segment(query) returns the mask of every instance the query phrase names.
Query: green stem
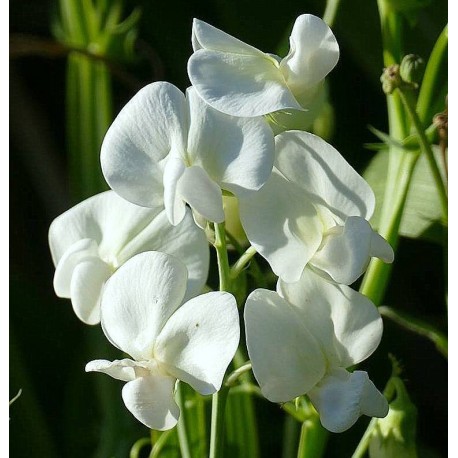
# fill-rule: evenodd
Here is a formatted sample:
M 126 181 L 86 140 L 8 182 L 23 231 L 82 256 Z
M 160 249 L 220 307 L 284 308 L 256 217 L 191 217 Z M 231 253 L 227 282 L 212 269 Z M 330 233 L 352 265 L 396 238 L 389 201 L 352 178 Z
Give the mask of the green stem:
M 179 420 L 177 424 L 177 430 L 182 458 L 192 458 L 191 449 L 189 442 L 189 436 L 187 428 L 187 424 L 188 420 L 187 415 L 188 413 L 185 406 L 185 397 L 183 388 L 179 382 L 176 392 L 176 400 L 178 405 L 180 409 L 180 416 Z
M 419 155 L 391 146 L 389 152 L 388 170 L 380 223 L 379 232 L 395 250 L 398 243 L 400 225 L 408 190 L 410 185 L 414 168 Z M 393 10 L 386 0 L 378 0 L 378 6 L 381 25 L 384 65 L 387 67 L 401 61 L 402 54 L 402 39 L 403 19 L 401 15 Z M 388 282 L 392 266 L 374 257 L 371 262 L 364 277 L 360 290 L 363 294 L 367 296 L 377 305 L 381 304 Z M 404 109 L 400 96 L 396 92 L 387 96 L 387 101 L 389 128 L 389 136 L 400 143 L 408 136 L 408 129 Z
M 364 457 L 369 446 L 372 435 L 375 428 L 377 424 L 377 418 L 372 418 L 366 430 L 353 454 L 350 458 L 362 458 Z
M 229 388 L 223 385 L 219 391 L 213 394 L 212 401 L 211 427 L 210 446 L 210 453 L 209 458 L 219 458 L 223 455 L 224 433 L 225 418 L 224 414 Z M 224 223 L 214 223 L 215 235 L 215 240 L 214 245 L 217 255 L 219 278 L 219 291 L 230 291 L 230 270 L 226 242 L 225 228 Z
M 338 9 L 340 4 L 340 0 L 327 0 L 326 7 L 325 11 L 323 15 L 323 21 L 330 27 L 332 27 L 334 23 L 337 12 Z
M 236 262 L 231 269 L 230 274 L 231 279 L 233 280 L 237 278 L 256 253 L 256 249 L 252 246 L 250 246 L 242 255 Z
M 225 384 L 228 387 L 232 387 L 238 380 L 241 376 L 247 372 L 252 370 L 252 367 L 251 362 L 247 362 L 247 363 L 239 367 L 232 372 L 227 378 Z
M 322 456 L 324 452 L 328 435 L 325 429 L 321 426 L 318 414 L 302 422 L 299 444 L 297 454 L 297 458 L 318 458 Z
M 219 391 L 213 394 L 212 401 L 211 427 L 210 448 L 209 458 L 221 458 L 223 455 L 224 437 L 225 407 L 229 390 L 229 388 L 223 385 Z
M 226 243 L 226 237 L 224 223 L 214 223 L 215 233 L 215 240 L 214 245 L 217 255 L 218 264 L 219 280 L 219 291 L 230 291 L 230 268 L 228 258 L 227 248 Z
M 446 188 L 434 156 L 432 148 L 427 138 L 421 122 L 409 96 L 405 91 L 407 90 L 399 88 L 401 99 L 412 122 L 413 127 L 417 135 L 422 151 L 426 155 L 439 195 L 444 221 L 446 223 L 448 219 L 448 200 Z
M 416 318 L 386 306 L 381 306 L 379 309 L 381 315 L 386 317 L 401 326 L 410 331 L 427 338 L 433 342 L 440 353 L 447 358 L 448 354 L 448 344 L 446 336 L 431 325 Z
M 143 447 L 152 445 L 151 444 L 151 439 L 149 438 L 142 438 L 138 440 L 137 440 L 131 448 L 129 455 L 129 458 L 138 458 Z
M 414 168 L 419 157 L 419 154 L 415 152 L 399 151 L 389 151 L 393 158 L 393 162 L 397 162 L 399 169 L 391 172 L 390 182 L 395 183 L 397 194 L 392 195 L 390 201 L 390 212 L 382 220 L 379 232 L 396 251 L 399 237 L 399 229 L 406 200 L 413 174 Z M 382 303 L 383 298 L 390 274 L 390 264 L 386 264 L 379 259 L 373 258 L 369 265 L 360 288 L 360 292 L 368 297 L 378 306 Z
M 161 433 L 160 434 L 159 438 L 156 439 L 157 432 L 155 431 L 151 431 L 151 437 L 152 449 L 149 458 L 158 458 L 167 441 L 169 437 L 174 431 L 174 429 L 170 429 Z

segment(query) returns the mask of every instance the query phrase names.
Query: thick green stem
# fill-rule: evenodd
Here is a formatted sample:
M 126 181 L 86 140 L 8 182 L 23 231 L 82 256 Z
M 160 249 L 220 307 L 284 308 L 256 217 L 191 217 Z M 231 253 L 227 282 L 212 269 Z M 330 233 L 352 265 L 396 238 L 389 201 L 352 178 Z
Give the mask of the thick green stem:
M 396 249 L 398 242 L 400 225 L 405 203 L 415 164 L 418 158 L 418 154 L 405 151 L 392 145 L 389 151 L 389 157 L 387 177 L 380 222 L 379 233 Z M 389 3 L 385 0 L 378 0 L 383 46 L 384 65 L 387 67 L 400 62 L 402 57 L 402 35 L 403 19 L 401 15 L 391 9 Z M 368 267 L 361 286 L 360 291 L 367 296 L 377 305 L 381 304 L 388 282 L 392 265 L 384 263 L 378 259 L 373 259 Z M 389 128 L 389 136 L 400 143 L 407 137 L 409 129 L 400 95 L 395 93 L 387 96 L 387 101 Z
M 394 158 L 399 168 L 392 175 L 391 181 L 395 183 L 397 193 L 392 195 L 390 203 L 391 207 L 390 212 L 383 220 L 379 230 L 380 233 L 395 250 L 397 246 L 399 237 L 399 229 L 406 200 L 413 174 L 414 168 L 419 157 L 419 154 L 415 152 L 399 151 L 394 151 L 389 153 L 398 156 Z M 367 270 L 360 288 L 360 292 L 370 298 L 377 306 L 382 303 L 390 272 L 390 265 L 385 263 L 377 258 L 373 258 Z
M 325 450 L 328 434 L 326 430 L 321 426 L 318 415 L 316 415 L 304 421 L 302 425 L 298 449 L 297 458 L 318 458 L 322 456 Z
M 405 89 L 400 88 L 399 91 L 401 99 L 412 122 L 412 125 L 418 138 L 422 151 L 426 156 L 437 188 L 442 210 L 444 223 L 447 223 L 448 217 L 448 202 L 447 191 L 434 155 L 432 148 L 427 138 L 421 122 L 410 97 L 405 93 Z

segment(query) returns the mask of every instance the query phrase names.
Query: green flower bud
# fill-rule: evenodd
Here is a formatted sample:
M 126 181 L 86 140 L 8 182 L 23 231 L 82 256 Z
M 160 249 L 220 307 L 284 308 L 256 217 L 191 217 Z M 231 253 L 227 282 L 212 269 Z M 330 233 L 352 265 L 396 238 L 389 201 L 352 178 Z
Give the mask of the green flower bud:
M 401 63 L 400 68 L 400 75 L 403 81 L 405 82 L 414 84 L 417 88 L 420 82 L 423 75 L 424 67 L 424 62 L 422 58 L 418 56 L 413 54 L 409 54 L 404 57 Z
M 388 415 L 384 418 L 378 419 L 369 446 L 369 454 L 370 458 L 388 458 L 392 457 L 417 458 L 416 444 L 415 441 L 416 431 L 417 409 L 410 399 L 403 383 L 398 377 L 394 377 L 390 380 L 395 384 L 396 390 L 396 399 L 390 403 Z

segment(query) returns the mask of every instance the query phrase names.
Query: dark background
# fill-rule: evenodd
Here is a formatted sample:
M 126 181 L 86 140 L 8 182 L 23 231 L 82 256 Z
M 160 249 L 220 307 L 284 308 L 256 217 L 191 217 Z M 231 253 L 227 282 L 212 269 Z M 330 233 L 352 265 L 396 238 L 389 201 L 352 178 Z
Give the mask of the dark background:
M 83 371 L 87 361 L 107 355 L 93 352 L 91 343 L 100 339 L 100 329 L 82 325 L 73 313 L 68 301 L 56 298 L 52 286 L 53 268 L 47 243 L 47 231 L 52 219 L 74 204 L 69 193 L 66 166 L 65 119 L 65 57 L 51 57 L 29 53 L 20 55 L 11 46 L 10 75 L 10 361 L 10 399 L 22 388 L 24 394 L 10 409 L 10 457 L 86 457 L 98 450 L 98 456 L 124 457 L 133 441 L 148 434 L 147 428 L 134 421 L 121 403 L 120 385 L 116 381 L 100 382 Z M 159 79 L 169 81 L 183 90 L 189 85 L 185 63 L 192 51 L 190 41 L 192 17 L 198 17 L 265 51 L 275 52 L 297 16 L 302 13 L 323 14 L 323 1 L 290 0 L 285 2 L 204 0 L 126 1 L 126 11 L 139 4 L 143 9 L 139 37 L 153 52 L 154 58 L 143 58 L 126 69 L 141 85 Z M 367 129 L 369 124 L 387 132 L 385 97 L 380 88 L 379 78 L 383 65 L 376 1 L 348 0 L 342 3 L 333 29 L 341 49 L 341 59 L 329 78 L 330 93 L 336 116 L 334 134 L 330 142 L 361 172 L 374 153 L 365 149 L 362 144 L 377 141 Z M 447 453 L 447 363 L 430 342 L 385 321 L 385 333 L 381 346 L 364 366 L 381 389 L 391 373 L 387 353 L 393 353 L 403 364 L 405 381 L 412 399 L 418 408 L 418 439 L 421 457 L 445 457 Z M 444 285 L 446 276 L 443 247 L 418 240 L 402 239 L 385 303 L 413 313 L 445 331 L 447 326 Z M 50 23 L 54 2 L 38 0 L 10 1 L 10 35 L 16 38 L 18 33 L 51 40 Z M 447 2 L 436 0 L 419 15 L 417 23 L 408 31 L 406 50 L 427 57 L 435 40 L 447 21 Z M 280 457 L 283 413 L 274 405 L 259 401 L 259 423 L 265 435 L 262 445 L 262 456 Z M 367 423 L 361 419 L 353 429 L 343 435 L 332 435 L 326 456 L 345 457 L 351 455 Z M 138 88 L 114 78 L 115 107 L 118 111 Z M 119 406 L 113 406 L 113 415 L 107 417 L 95 400 L 111 391 L 118 391 Z M 99 438 L 107 444 L 117 443 L 116 453 L 103 454 L 112 449 L 100 447 Z M 111 436 L 100 425 L 116 424 Z

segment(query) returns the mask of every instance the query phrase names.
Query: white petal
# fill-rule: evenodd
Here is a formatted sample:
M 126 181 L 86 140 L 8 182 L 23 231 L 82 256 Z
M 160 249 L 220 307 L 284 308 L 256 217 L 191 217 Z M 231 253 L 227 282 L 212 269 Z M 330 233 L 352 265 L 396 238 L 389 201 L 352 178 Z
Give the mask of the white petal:
M 371 250 L 371 242 L 373 231 L 370 225 L 365 219 L 358 217 L 349 217 L 345 222 L 345 226 L 336 226 L 330 229 L 325 236 L 322 247 L 311 260 L 311 264 L 321 270 L 327 273 L 332 279 L 338 283 L 349 285 L 356 281 L 362 274 L 365 270 L 370 260 Z
M 94 257 L 78 263 L 73 271 L 71 282 L 71 299 L 73 308 L 75 313 L 80 320 L 87 324 L 94 325 L 100 323 L 100 297 L 105 283 L 112 274 L 112 269 L 104 262 L 100 258 Z
M 58 297 L 69 298 L 71 297 L 71 281 L 74 269 L 81 262 L 87 259 L 98 257 L 98 248 L 97 244 L 93 239 L 85 238 L 75 242 L 68 246 L 66 250 L 57 258 L 56 269 L 53 281 L 54 289 Z
M 138 377 L 150 375 L 147 367 L 138 362 L 126 359 L 112 361 L 104 360 L 95 360 L 86 364 L 85 371 L 88 372 L 99 372 L 107 374 L 116 379 L 124 381 L 131 381 Z
M 203 100 L 214 108 L 222 112 L 233 116 L 248 117 L 260 116 L 265 114 L 284 109 L 302 109 L 287 86 L 277 64 L 275 59 L 266 54 L 260 55 L 248 55 L 200 49 L 191 56 L 188 62 L 188 74 L 191 82 Z
M 290 180 L 301 186 L 311 197 L 317 205 L 327 207 L 344 222 L 347 216 L 360 216 L 368 220 L 373 212 L 375 204 L 375 197 L 370 187 L 367 183 L 333 147 L 320 138 L 310 133 L 298 131 L 289 131 L 276 136 L 277 168 Z
M 167 372 L 191 385 L 194 389 L 203 394 L 211 394 L 220 389 L 224 374 L 236 351 L 239 341 L 240 333 L 238 312 L 235 299 L 231 294 L 223 292 L 211 292 L 192 299 L 179 308 L 168 321 L 157 338 L 155 350 L 155 357 L 161 364 L 167 368 Z
M 114 191 L 108 191 L 96 195 L 83 201 L 56 218 L 52 223 L 49 230 L 49 244 L 55 266 L 70 246 L 82 239 L 93 239 L 97 244 L 100 257 L 117 265 L 116 259 L 120 250 L 131 240 L 137 236 L 153 219 L 158 214 L 158 210 L 144 208 L 130 203 L 120 197 Z
M 204 232 L 195 225 L 190 209 L 188 208 L 183 219 L 179 225 L 173 227 L 169 222 L 165 210 L 158 214 L 147 227 L 129 242 L 118 255 L 119 263 L 123 263 L 136 254 L 146 251 L 159 251 L 176 257 L 186 265 L 188 272 L 188 283 L 184 301 L 201 293 L 208 276 L 210 252 L 208 242 Z
M 175 379 L 171 377 L 157 376 L 140 377 L 129 382 L 122 388 L 122 397 L 125 404 L 129 411 L 142 423 L 151 429 L 163 431 L 173 428 L 176 424 L 178 420 L 180 412 L 178 407 L 174 399 L 173 394 L 175 383 Z
M 295 95 L 300 93 L 308 88 L 317 84 L 334 68 L 339 58 L 339 48 L 336 39 L 331 30 L 323 20 L 315 16 L 308 14 L 303 14 L 296 19 L 290 38 L 290 50 L 288 55 L 281 61 L 280 68 L 285 76 L 286 82 Z
M 151 360 L 153 355 L 153 348 L 156 337 L 166 322 L 181 303 L 185 293 L 187 277 L 187 271 L 185 265 L 175 257 L 157 252 L 144 252 L 133 257 L 117 270 L 106 284 L 101 304 L 102 327 L 108 339 L 117 347 L 130 355 L 136 360 Z
M 195 51 L 202 48 L 212 50 L 247 55 L 256 55 L 263 56 L 264 53 L 215 27 L 199 19 L 194 19 L 192 29 L 192 39 L 194 52 Z
M 104 176 L 111 188 L 128 201 L 144 206 L 153 208 L 162 205 L 163 188 L 162 183 L 163 160 L 172 149 L 184 155 L 188 126 L 187 109 L 184 94 L 171 84 L 164 82 L 156 82 L 145 87 L 136 94 L 121 111 L 109 129 L 103 141 L 101 152 L 101 163 Z
M 367 373 L 362 371 L 357 371 L 350 373 L 342 369 L 333 371 L 320 382 L 317 386 L 307 393 L 314 406 L 320 414 L 320 419 L 323 426 L 330 431 L 335 433 L 342 432 L 350 428 L 362 414 L 378 417 L 384 417 L 388 412 L 388 404 L 386 400 L 369 379 Z M 367 411 L 366 406 L 371 406 Z
M 223 188 L 236 194 L 245 190 L 258 190 L 270 176 L 274 162 L 275 148 L 272 130 L 263 117 L 253 118 L 242 118 L 226 115 L 210 107 L 199 97 L 194 89 L 190 88 L 187 93 L 191 116 L 191 122 L 188 140 L 188 154 L 193 165 L 199 165 L 204 168 L 211 178 Z
M 298 280 L 304 268 L 316 251 L 321 243 L 323 228 L 314 206 L 308 202 L 306 193 L 298 186 L 286 180 L 274 170 L 271 176 L 264 186 L 258 191 L 239 199 L 240 217 L 243 227 L 250 242 L 256 249 L 269 263 L 274 273 L 289 282 Z
M 164 189 L 164 205 L 169 221 L 175 226 L 181 222 L 185 214 L 185 203 L 177 193 L 177 185 L 178 181 L 183 174 L 186 168 L 181 158 L 172 156 L 168 158 L 164 171 L 163 179 Z
M 201 215 L 211 222 L 221 223 L 224 219 L 224 214 L 222 200 L 222 192 L 219 186 L 213 181 L 209 177 L 205 170 L 197 166 L 187 167 L 178 182 L 177 189 L 177 194 Z
M 302 320 L 293 307 L 275 292 L 261 289 L 257 289 L 251 293 L 247 299 L 245 307 L 245 321 L 247 346 L 254 373 L 264 396 L 272 402 L 286 402 L 310 390 L 321 378 L 324 374 L 326 369 L 326 360 L 320 349 L 318 342 L 308 330 L 308 323 Z
M 394 253 L 393 249 L 389 243 L 379 234 L 374 231 L 372 232 L 371 243 L 370 256 L 379 258 L 386 263 L 392 263 L 394 260 Z
M 348 367 L 365 359 L 376 349 L 381 339 L 383 327 L 381 318 L 377 309 L 371 301 L 363 295 L 345 285 L 338 285 L 327 281 L 307 267 L 298 283 L 289 283 L 279 280 L 277 286 L 279 294 L 296 307 L 302 318 L 307 324 L 309 330 L 320 343 L 322 349 L 325 353 L 331 367 Z

